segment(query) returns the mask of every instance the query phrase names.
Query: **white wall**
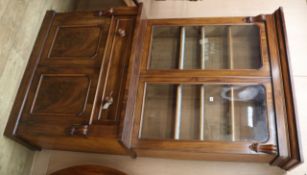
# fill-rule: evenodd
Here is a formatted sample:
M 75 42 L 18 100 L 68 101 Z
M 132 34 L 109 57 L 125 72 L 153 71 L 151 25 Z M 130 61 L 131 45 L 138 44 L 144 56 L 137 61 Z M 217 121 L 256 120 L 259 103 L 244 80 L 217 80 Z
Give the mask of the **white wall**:
M 305 90 L 307 86 L 307 49 L 307 6 L 305 0 L 210 0 L 204 0 L 200 2 L 174 1 L 156 1 L 143 0 L 147 13 L 147 17 L 152 18 L 201 17 L 236 16 L 240 16 L 257 15 L 261 13 L 271 13 L 280 6 L 283 6 L 285 14 L 291 60 L 297 101 L 298 113 L 302 135 L 302 142 L 305 153 L 305 157 L 307 157 L 307 94 Z M 33 166 L 33 174 L 40 171 L 37 175 L 41 174 L 46 171 L 50 173 L 58 169 L 79 164 L 98 164 L 110 166 L 124 171 L 132 175 L 192 175 L 196 174 L 213 175 L 280 175 L 284 174 L 295 175 L 302 175 L 307 174 L 307 164 L 303 164 L 289 172 L 285 172 L 278 168 L 270 166 L 266 164 L 252 163 L 237 163 L 225 162 L 203 161 L 174 160 L 145 158 L 139 158 L 134 160 L 127 157 L 96 154 L 74 153 L 69 152 L 51 151 L 47 150 L 36 154 L 36 160 Z M 39 168 L 44 166 L 43 170 Z

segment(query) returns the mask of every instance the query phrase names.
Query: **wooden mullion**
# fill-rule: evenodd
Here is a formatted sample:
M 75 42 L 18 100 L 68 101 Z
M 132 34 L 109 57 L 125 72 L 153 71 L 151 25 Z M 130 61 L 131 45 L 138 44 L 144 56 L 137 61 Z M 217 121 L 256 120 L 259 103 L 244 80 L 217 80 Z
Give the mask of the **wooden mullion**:
M 169 70 L 155 70 L 141 71 L 140 76 L 143 77 L 162 77 L 160 78 L 167 77 L 175 77 L 173 78 L 180 77 L 213 77 L 217 76 L 230 77 L 253 77 L 257 78 L 258 77 L 267 78 L 271 77 L 271 73 L 268 71 L 264 71 L 248 69 L 243 70 L 237 69 L 239 70 L 226 70 L 228 69 L 220 70 L 215 69 L 209 70 L 203 70 L 199 69 L 189 70 L 167 69 Z
M 196 77 L 175 77 L 177 78 L 171 77 L 167 77 L 163 78 L 159 77 L 140 77 L 140 82 L 160 83 L 161 84 L 204 84 L 202 83 L 209 84 L 259 84 L 271 82 L 271 78 L 254 78 L 256 77 L 251 78 L 233 77 L 224 77 L 220 76 L 222 77 L 200 77 L 202 78 Z

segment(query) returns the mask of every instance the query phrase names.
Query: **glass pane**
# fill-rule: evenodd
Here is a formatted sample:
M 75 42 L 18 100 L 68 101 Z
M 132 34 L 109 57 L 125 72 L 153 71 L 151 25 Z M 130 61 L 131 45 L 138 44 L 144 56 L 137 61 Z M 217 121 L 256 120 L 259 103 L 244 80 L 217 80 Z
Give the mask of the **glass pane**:
M 180 41 L 179 43 L 180 37 L 180 27 L 164 27 L 160 26 L 162 27 L 154 27 L 153 29 L 153 33 L 151 47 L 151 57 L 150 68 L 155 69 L 175 69 L 177 68 L 178 56 L 178 52 Z
M 144 116 L 143 121 L 142 138 L 152 138 L 163 139 L 172 138 L 173 133 L 173 129 L 172 129 L 174 121 L 173 121 L 175 113 L 174 109 L 175 103 L 174 98 L 176 97 L 174 91 L 175 93 L 175 85 L 148 85 L 146 89 L 146 97 L 143 114 Z
M 265 141 L 268 137 L 268 130 L 266 104 L 264 87 L 260 85 L 250 85 L 246 86 L 236 85 L 157 85 L 147 84 L 142 120 L 141 133 L 139 137 L 149 139 L 166 139 L 189 140 L 205 140 L 236 141 Z
M 260 68 L 262 64 L 261 62 L 260 41 L 259 30 L 257 26 L 251 25 L 248 25 L 244 26 L 231 26 L 232 40 L 233 57 L 234 61 L 234 69 L 256 69 Z
M 211 25 L 206 26 L 171 26 L 167 27 L 163 26 L 154 26 L 153 31 L 150 64 L 150 69 L 257 69 L 261 67 L 260 41 L 259 31 L 258 27 L 254 25 L 241 25 L 231 26 L 221 25 L 217 26 Z M 180 62 L 182 60 L 183 64 L 180 68 Z

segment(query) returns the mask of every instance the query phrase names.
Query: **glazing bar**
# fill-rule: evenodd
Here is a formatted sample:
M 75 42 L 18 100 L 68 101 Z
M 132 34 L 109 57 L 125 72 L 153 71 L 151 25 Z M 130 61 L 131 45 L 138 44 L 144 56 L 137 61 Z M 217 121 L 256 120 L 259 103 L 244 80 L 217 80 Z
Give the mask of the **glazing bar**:
M 199 131 L 199 138 L 200 140 L 204 140 L 204 134 L 205 110 L 205 85 L 203 85 L 201 86 L 200 101 L 200 114 Z M 205 27 L 201 27 L 201 69 L 205 69 L 206 65 L 205 64 Z
M 236 133 L 235 124 L 236 126 L 235 119 L 235 108 L 234 93 L 234 89 L 235 88 L 231 87 L 230 92 L 231 102 L 230 100 L 230 105 L 231 123 L 231 128 L 232 138 L 231 136 L 232 141 L 235 141 L 236 139 Z M 229 26 L 228 28 L 227 37 L 228 45 L 228 49 L 229 67 L 230 69 L 234 69 L 233 52 L 233 48 L 232 33 L 231 26 Z
M 181 117 L 182 99 L 182 85 L 178 85 L 177 87 L 176 106 L 176 111 L 175 126 L 175 130 L 174 139 L 179 140 L 180 136 L 181 121 Z M 179 60 L 178 69 L 183 69 L 184 65 L 184 61 L 185 43 L 185 33 L 186 35 L 185 27 L 181 27 L 180 36 L 180 49 Z

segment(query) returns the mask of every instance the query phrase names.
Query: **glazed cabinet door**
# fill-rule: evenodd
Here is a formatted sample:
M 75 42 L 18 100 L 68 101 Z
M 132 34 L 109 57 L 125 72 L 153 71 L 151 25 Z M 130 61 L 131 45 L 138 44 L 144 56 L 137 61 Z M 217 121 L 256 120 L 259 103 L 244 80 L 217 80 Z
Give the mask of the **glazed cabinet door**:
M 268 51 L 266 25 L 264 21 L 249 22 L 244 18 L 224 18 L 222 19 L 192 19 L 148 20 L 146 28 L 144 52 L 141 63 L 140 75 L 136 105 L 136 117 L 133 135 L 133 143 L 134 147 L 140 155 L 162 155 L 172 157 L 188 157 L 197 159 L 238 160 L 254 160 L 266 162 L 271 162 L 278 153 L 276 139 L 275 116 L 273 98 L 273 88 L 271 79 L 270 64 Z

